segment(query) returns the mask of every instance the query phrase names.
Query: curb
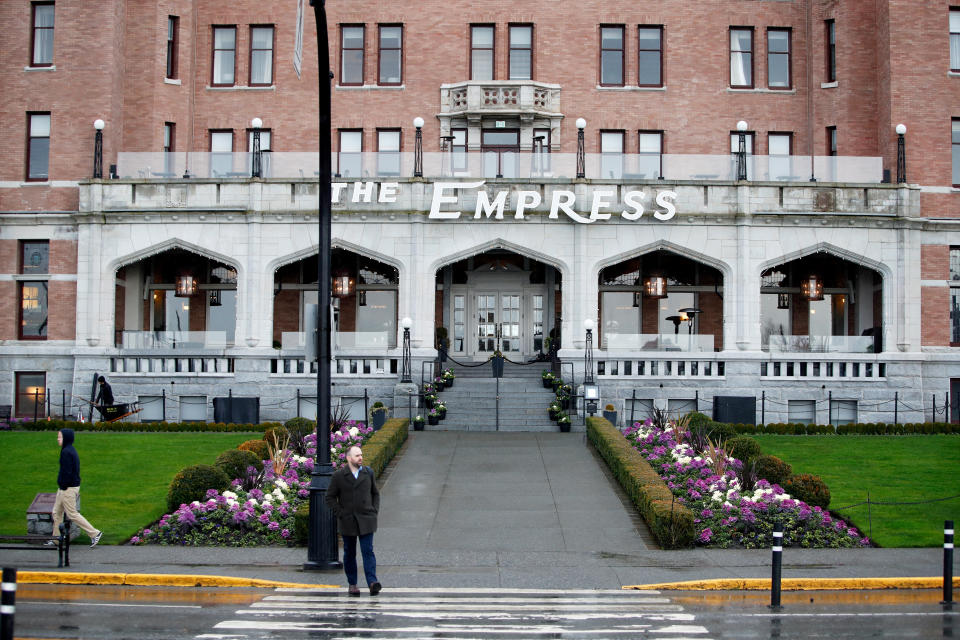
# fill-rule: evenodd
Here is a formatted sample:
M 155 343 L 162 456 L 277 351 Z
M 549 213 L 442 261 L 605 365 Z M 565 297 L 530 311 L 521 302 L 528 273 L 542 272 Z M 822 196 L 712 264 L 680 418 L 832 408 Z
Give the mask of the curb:
M 187 587 L 236 587 L 283 588 L 340 589 L 340 585 L 294 583 L 261 579 L 206 575 L 126 573 L 86 573 L 22 571 L 17 574 L 17 581 L 22 584 L 76 584 L 99 585 L 154 586 Z
M 785 591 L 830 590 L 914 589 L 938 589 L 943 587 L 943 577 L 890 577 L 886 578 L 805 578 L 783 579 L 780 588 Z M 771 579 L 711 579 L 636 585 L 625 585 L 621 589 L 656 590 L 685 590 L 689 591 L 710 590 L 771 590 Z M 953 587 L 960 587 L 960 577 L 953 578 Z

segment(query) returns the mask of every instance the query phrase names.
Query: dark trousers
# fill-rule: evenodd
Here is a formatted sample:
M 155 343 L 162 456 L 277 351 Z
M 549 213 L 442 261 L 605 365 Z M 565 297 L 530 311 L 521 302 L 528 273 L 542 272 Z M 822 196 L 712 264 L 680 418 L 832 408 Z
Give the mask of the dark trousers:
M 368 586 L 378 581 L 376 575 L 376 560 L 373 548 L 373 533 L 355 536 L 342 535 L 344 553 L 343 558 L 343 565 L 349 585 L 357 585 L 357 572 L 356 549 L 358 537 L 360 545 L 365 577 Z

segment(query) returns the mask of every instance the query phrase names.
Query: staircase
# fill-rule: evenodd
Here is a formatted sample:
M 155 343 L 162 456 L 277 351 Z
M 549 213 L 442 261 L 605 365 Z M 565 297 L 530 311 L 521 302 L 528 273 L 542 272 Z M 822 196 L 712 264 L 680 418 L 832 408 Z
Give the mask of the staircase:
M 494 431 L 554 432 L 559 430 L 557 425 L 549 419 L 547 408 L 555 396 L 552 390 L 543 388 L 541 381 L 541 372 L 549 367 L 549 363 L 537 363 L 529 365 L 517 365 L 508 361 L 504 363 L 504 377 L 499 379 L 499 404 L 498 399 L 498 380 L 492 377 L 492 368 L 489 362 L 476 367 L 466 367 L 450 363 L 446 367 L 453 369 L 456 377 L 454 386 L 439 393 L 438 397 L 447 407 L 447 417 L 435 426 L 426 425 L 425 430 L 460 431 Z M 578 425 L 574 424 L 572 430 L 576 430 Z

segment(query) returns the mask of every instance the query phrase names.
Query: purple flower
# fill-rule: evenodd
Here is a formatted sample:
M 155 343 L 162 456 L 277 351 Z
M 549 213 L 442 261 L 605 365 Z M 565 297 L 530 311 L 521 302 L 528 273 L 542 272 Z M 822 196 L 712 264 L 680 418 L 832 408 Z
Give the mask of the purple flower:
M 268 529 L 272 531 L 279 529 L 279 524 L 275 521 L 270 521 L 268 525 Z
M 265 513 L 258 517 L 259 522 L 263 523 L 264 524 L 268 523 L 270 520 L 270 516 Z
M 138 536 L 133 536 L 131 539 L 131 543 L 134 544 L 138 544 L 142 541 L 141 540 Z
M 285 539 L 289 537 L 290 533 L 289 529 L 284 528 L 281 532 L 281 537 L 285 538 Z
M 705 528 L 701 533 L 699 537 L 700 541 L 704 543 L 708 543 L 712 539 L 713 533 L 710 528 Z

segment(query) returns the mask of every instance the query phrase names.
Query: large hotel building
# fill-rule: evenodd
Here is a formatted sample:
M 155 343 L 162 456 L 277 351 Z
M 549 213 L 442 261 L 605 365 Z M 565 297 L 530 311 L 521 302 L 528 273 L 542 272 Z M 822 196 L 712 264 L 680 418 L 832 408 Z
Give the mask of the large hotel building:
M 457 363 L 481 363 L 498 350 L 515 363 L 556 355 L 563 375 L 580 384 L 589 366 L 602 398 L 622 412 L 713 410 L 723 397 L 755 398 L 756 419 L 768 422 L 907 422 L 956 420 L 960 373 L 960 9 L 945 0 L 744 0 L 418 1 L 328 0 L 327 9 L 331 87 L 334 398 L 394 401 L 404 361 L 404 325 L 408 324 L 414 383 L 430 372 L 441 327 Z M 96 374 L 108 377 L 120 402 L 141 402 L 141 420 L 213 420 L 216 397 L 258 397 L 264 421 L 315 414 L 316 365 L 306 357 L 304 336 L 318 295 L 318 85 L 329 73 L 318 69 L 315 15 L 307 0 L 4 0 L 0 5 L 3 152 L 0 169 L 0 403 L 17 416 L 77 414 Z

